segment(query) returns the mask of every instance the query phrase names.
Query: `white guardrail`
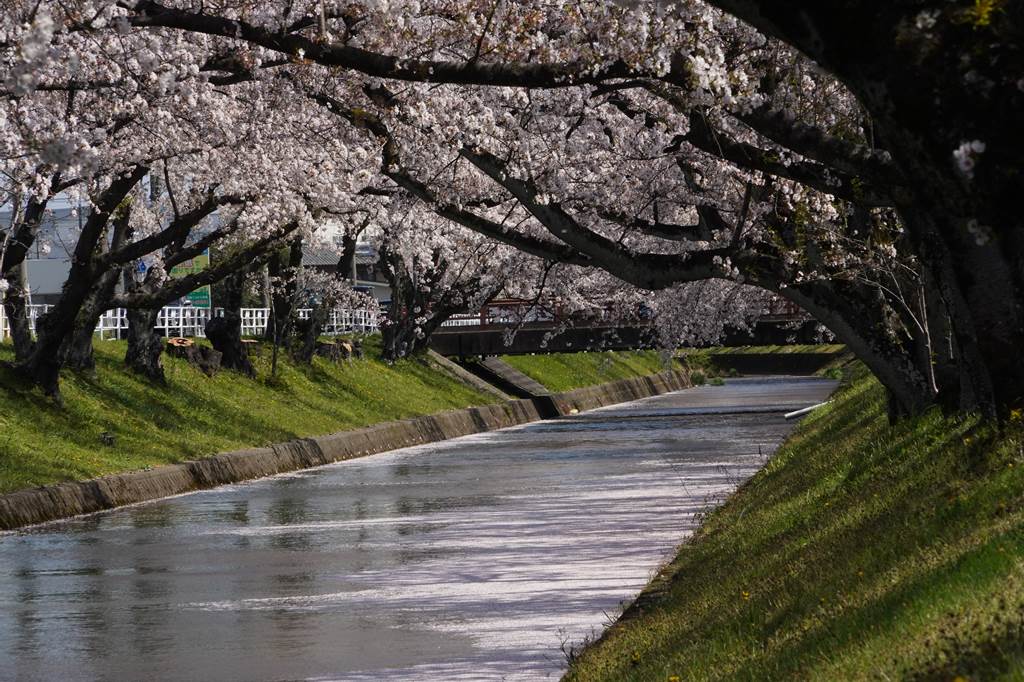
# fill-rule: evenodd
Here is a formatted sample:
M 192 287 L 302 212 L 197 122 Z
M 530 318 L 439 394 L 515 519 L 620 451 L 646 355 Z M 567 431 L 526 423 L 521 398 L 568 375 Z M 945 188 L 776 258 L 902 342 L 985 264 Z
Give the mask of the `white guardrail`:
M 212 316 L 222 314 L 222 309 L 212 309 L 184 306 L 180 307 L 165 307 L 159 312 L 155 328 L 168 337 L 204 337 L 206 324 Z M 324 329 L 325 336 L 351 332 L 371 333 L 379 331 L 379 315 L 377 311 L 365 309 L 334 309 L 331 313 Z M 103 313 L 94 332 L 100 339 L 124 339 L 127 335 L 128 327 L 127 310 L 118 308 Z M 269 308 L 243 308 L 241 312 L 242 336 L 259 336 L 265 332 L 270 314 Z M 30 326 L 34 334 L 37 320 L 52 307 L 48 305 L 33 305 L 29 307 Z M 0 306 L 0 342 L 11 335 L 4 310 Z M 297 314 L 300 319 L 309 319 L 312 309 L 298 309 Z

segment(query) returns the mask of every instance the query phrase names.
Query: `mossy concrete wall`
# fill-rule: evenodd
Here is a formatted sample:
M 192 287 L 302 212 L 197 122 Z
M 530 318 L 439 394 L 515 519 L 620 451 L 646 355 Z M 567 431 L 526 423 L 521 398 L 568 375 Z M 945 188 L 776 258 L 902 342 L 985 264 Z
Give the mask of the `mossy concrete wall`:
M 810 352 L 806 353 L 716 353 L 708 356 L 709 360 L 716 370 L 723 372 L 734 371 L 744 375 L 812 375 L 841 357 L 843 353 L 821 353 Z
M 141 471 L 110 475 L 86 481 L 64 483 L 0 495 L 0 530 L 7 530 L 100 511 L 116 507 L 327 464 L 395 449 L 508 427 L 682 389 L 690 385 L 686 373 L 673 371 L 652 376 L 625 380 L 531 400 L 517 400 L 381 424 L 357 430 L 295 440 L 267 447 L 227 452 L 203 459 Z
M 577 411 L 584 411 L 619 403 L 626 402 L 684 389 L 691 386 L 688 374 L 678 371 L 666 371 L 658 374 L 622 380 L 549 396 L 559 415 L 567 415 Z

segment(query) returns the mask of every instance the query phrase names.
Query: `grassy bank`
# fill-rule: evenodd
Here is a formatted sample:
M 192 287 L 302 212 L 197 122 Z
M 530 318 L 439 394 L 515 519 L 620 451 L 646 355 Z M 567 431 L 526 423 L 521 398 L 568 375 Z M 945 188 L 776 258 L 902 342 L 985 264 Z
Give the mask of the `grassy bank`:
M 572 680 L 745 680 L 807 679 L 954 680 L 1024 679 L 1024 434 L 1020 414 L 1002 434 L 971 419 L 947 419 L 936 413 L 892 427 L 886 423 L 882 389 L 861 368 L 836 400 L 807 419 L 769 464 L 723 506 L 706 517 L 703 527 L 602 641 L 585 651 L 567 676 Z
M 743 354 L 792 354 L 815 353 L 840 353 L 845 350 L 845 346 L 841 344 L 794 344 L 790 345 L 778 345 L 719 347 L 692 349 L 688 348 L 680 352 L 688 355 Z
M 503 356 L 502 360 L 540 383 L 553 392 L 563 392 L 613 381 L 657 373 L 666 369 L 659 351 L 607 351 Z
M 9 370 L 0 368 L 0 492 L 65 480 L 85 478 L 215 454 L 220 451 L 354 428 L 374 423 L 492 402 L 493 398 L 480 393 L 417 361 L 402 361 L 391 367 L 373 358 L 335 365 L 317 358 L 311 368 L 293 364 L 281 356 L 278 376 L 271 380 L 269 351 L 254 359 L 259 375 L 255 381 L 229 371 L 209 378 L 182 361 L 164 357 L 168 387 L 157 387 L 123 369 L 124 343 L 111 341 L 97 343 L 97 375 L 93 379 L 65 372 L 62 385 L 66 406 L 58 409 L 38 391 L 23 387 Z M 0 344 L 0 361 L 13 359 L 10 345 Z M 368 347 L 368 357 L 375 356 L 375 348 Z
M 796 374 L 811 373 L 832 378 L 842 377 L 841 368 L 853 358 L 842 344 L 794 344 L 795 345 L 743 346 L 734 347 L 688 348 L 679 350 L 676 355 L 689 368 L 696 383 L 701 383 L 705 377 L 734 376 L 741 374 L 753 364 L 758 367 L 757 372 L 773 373 L 784 372 Z M 823 356 L 834 356 L 834 359 L 818 362 L 796 356 Z M 765 362 L 761 363 L 759 358 L 754 356 L 761 356 Z

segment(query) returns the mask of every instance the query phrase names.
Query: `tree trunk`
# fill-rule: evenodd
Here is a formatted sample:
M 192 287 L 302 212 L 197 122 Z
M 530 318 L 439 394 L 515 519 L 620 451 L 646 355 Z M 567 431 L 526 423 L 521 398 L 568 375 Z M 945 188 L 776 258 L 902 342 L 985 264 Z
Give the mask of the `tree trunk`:
M 37 339 L 31 354 L 18 365 L 19 370 L 48 395 L 60 402 L 59 373 L 66 357 L 67 339 L 75 331 L 80 312 L 99 276 L 95 271 L 95 257 L 97 246 L 106 233 L 107 224 L 111 216 L 136 184 L 146 175 L 146 169 L 138 166 L 119 175 L 95 202 L 95 206 L 79 236 L 68 277 L 63 286 L 59 302 L 37 324 Z
M 990 416 L 1001 415 L 1024 400 L 1024 363 L 1019 361 L 1024 342 L 1024 230 L 1020 210 L 1020 160 L 1024 147 L 1021 123 L 1024 113 L 1018 77 L 1023 62 L 1018 40 L 1024 24 L 1024 4 L 992 3 L 995 9 L 985 23 L 970 21 L 957 7 L 934 4 L 939 21 L 927 31 L 913 29 L 922 7 L 913 3 L 843 3 L 710 0 L 713 4 L 746 20 L 768 34 L 793 45 L 849 87 L 870 115 L 874 145 L 889 152 L 903 179 L 905 193 L 896 206 L 915 250 L 932 277 L 946 306 L 957 355 L 960 407 Z M 953 155 L 975 142 L 970 165 L 959 169 Z
M 834 290 L 840 284 L 818 282 L 796 287 L 779 288 L 776 293 L 796 303 L 831 331 L 859 359 L 864 362 L 888 391 L 891 405 L 890 414 L 912 415 L 921 413 L 935 402 L 935 396 L 926 374 L 922 372 L 913 353 L 885 338 L 877 329 L 883 328 L 879 320 L 879 304 L 860 287 L 848 286 L 841 291 Z
M 302 345 L 298 354 L 298 359 L 305 364 L 311 364 L 317 348 L 317 342 L 322 333 L 329 316 L 333 303 L 323 302 L 314 307 L 303 331 Z
M 283 248 L 276 251 L 268 262 L 268 271 L 275 282 L 273 287 L 272 304 L 264 339 L 279 345 L 283 340 L 292 317 L 297 285 L 296 277 L 302 262 L 303 252 L 301 239 L 295 239 L 289 245 L 287 250 Z
M 167 383 L 161 360 L 161 356 L 163 349 L 163 339 L 155 328 L 160 309 L 130 309 L 127 312 L 129 326 L 128 331 L 128 345 L 125 357 L 125 364 L 132 371 L 160 383 Z
M 30 356 L 33 346 L 33 340 L 27 300 L 27 293 L 24 288 L 24 278 L 25 265 L 23 261 L 9 268 L 5 274 L 10 276 L 8 289 L 4 299 L 4 308 L 11 336 L 15 354 L 15 361 L 20 364 Z
M 66 364 L 72 370 L 89 373 L 95 373 L 94 338 L 99 319 L 108 308 L 108 304 L 115 292 L 117 283 L 121 276 L 121 270 L 114 270 L 103 274 L 82 307 L 73 332 L 68 341 Z
M 242 343 L 241 328 L 241 305 L 247 271 L 243 270 L 224 278 L 224 313 L 222 317 L 214 317 L 206 324 L 206 335 L 215 349 L 222 354 L 221 367 L 241 372 L 251 377 L 255 377 L 255 370 Z
M 84 318 L 76 325 L 75 331 L 68 340 L 65 358 L 65 366 L 74 371 L 90 375 L 95 374 L 96 367 L 93 342 L 97 323 L 94 317 L 90 325 L 88 320 Z
M 342 237 L 342 253 L 336 268 L 336 273 L 339 278 L 350 280 L 354 287 L 357 281 L 356 260 L 358 236 L 359 232 L 355 234 L 344 234 Z

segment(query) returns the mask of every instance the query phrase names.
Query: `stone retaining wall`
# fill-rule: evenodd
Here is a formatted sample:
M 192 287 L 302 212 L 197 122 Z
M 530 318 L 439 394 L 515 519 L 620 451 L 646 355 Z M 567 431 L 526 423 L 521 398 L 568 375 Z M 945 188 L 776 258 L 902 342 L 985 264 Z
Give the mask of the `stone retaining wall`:
M 531 400 L 518 400 L 380 424 L 356 430 L 291 441 L 264 448 L 255 448 L 223 453 L 207 458 L 141 471 L 110 475 L 86 481 L 57 484 L 0 496 L 0 530 L 7 530 L 100 511 L 116 507 L 327 464 L 409 446 L 418 445 L 537 421 L 553 413 L 558 416 L 678 390 L 690 386 L 687 374 L 673 371 L 647 377 L 630 379 Z

